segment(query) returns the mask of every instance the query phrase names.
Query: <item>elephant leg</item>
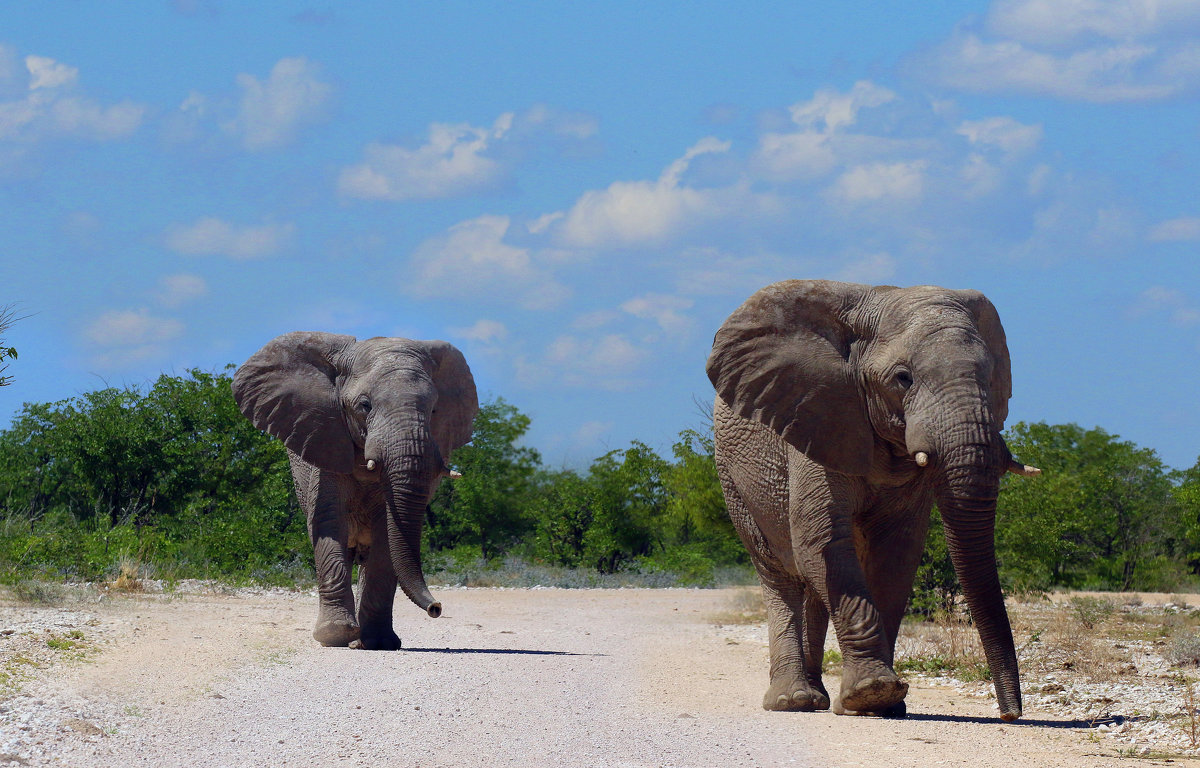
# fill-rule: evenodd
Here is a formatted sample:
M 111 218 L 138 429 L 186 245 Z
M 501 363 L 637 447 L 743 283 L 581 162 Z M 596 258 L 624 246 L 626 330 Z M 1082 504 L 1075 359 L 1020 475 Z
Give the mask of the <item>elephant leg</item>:
M 911 594 L 913 581 L 923 553 L 929 522 L 928 504 L 918 504 L 915 508 L 910 503 L 907 507 L 893 503 L 869 511 L 863 515 L 858 525 L 859 558 L 871 595 L 878 610 L 887 640 L 887 662 L 894 667 L 896 642 L 906 607 Z M 905 703 L 900 701 L 877 712 L 886 717 L 904 717 L 907 713 Z
M 770 711 L 806 711 L 829 709 L 829 698 L 820 677 L 820 647 L 816 651 L 818 658 L 815 675 L 811 673 L 812 666 L 805 652 L 810 642 L 804 627 L 806 592 L 802 580 L 790 573 L 774 554 L 749 510 L 737 485 L 721 461 L 718 471 L 730 516 L 756 567 L 768 616 L 770 667 L 770 685 L 763 699 L 763 708 Z
M 795 451 L 790 451 L 792 468 L 790 482 L 792 541 L 797 566 L 807 582 L 823 600 L 832 620 L 843 656 L 843 673 L 839 699 L 833 706 L 835 712 L 882 712 L 903 700 L 908 688 L 891 667 L 890 645 L 881 615 L 874 602 L 857 555 L 851 521 L 855 509 L 861 505 L 863 491 L 852 478 L 822 468 Z
M 324 646 L 346 646 L 359 637 L 359 626 L 355 618 L 354 597 L 351 585 L 352 557 L 348 547 L 347 494 L 343 484 L 337 476 L 306 464 L 297 467 L 298 458 L 293 458 L 293 472 L 302 507 L 306 510 L 318 581 L 319 607 L 313 637 Z
M 820 677 L 820 665 L 821 649 L 811 649 L 811 640 L 805 627 L 806 603 L 805 587 L 800 579 L 779 569 L 764 565 L 758 569 L 768 616 L 770 667 L 770 684 L 763 700 L 763 708 L 772 711 L 811 711 L 829 709 L 830 701 Z M 812 661 L 805 650 L 813 651 L 817 654 L 816 675 L 812 673 Z
M 903 507 L 894 503 L 867 512 L 858 523 L 859 559 L 875 604 L 879 611 L 887 639 L 888 663 L 894 665 L 894 652 L 899 629 L 912 591 L 913 581 L 923 553 L 929 525 L 929 509 L 931 502 Z
M 393 605 L 398 583 L 388 551 L 385 518 L 386 511 L 380 509 L 372 518 L 372 542 L 364 562 L 360 567 L 360 581 L 358 619 L 361 630 L 361 648 L 368 650 L 396 650 L 401 648 L 401 641 L 393 629 Z
M 829 615 L 822 600 L 811 587 L 805 586 L 803 609 L 804 609 L 801 640 L 805 663 L 805 671 L 806 677 L 811 686 L 825 695 L 825 704 L 818 709 L 828 709 L 828 695 L 822 680 L 825 641 L 829 623 Z

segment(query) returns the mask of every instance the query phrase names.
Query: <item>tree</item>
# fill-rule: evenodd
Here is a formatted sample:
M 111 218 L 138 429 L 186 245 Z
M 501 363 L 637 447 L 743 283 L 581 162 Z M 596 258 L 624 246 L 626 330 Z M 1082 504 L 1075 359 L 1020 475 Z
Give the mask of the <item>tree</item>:
M 570 470 L 542 473 L 538 490 L 530 508 L 535 527 L 532 548 L 533 556 L 553 564 L 574 567 L 583 564 L 589 535 L 600 505 L 598 489 L 594 483 Z
M 1183 532 L 1175 514 L 1171 477 L 1155 452 L 1109 434 L 1101 428 L 1084 429 L 1076 424 L 1058 425 L 1017 423 L 1005 435 L 1014 454 L 1044 470 L 1036 481 L 1006 476 L 998 505 L 997 546 L 1004 579 L 1016 587 L 1043 589 L 1051 586 L 1158 589 L 1171 588 L 1181 574 L 1177 554 Z
M 1172 479 L 1176 486 L 1172 490 L 1173 499 L 1182 527 L 1181 555 L 1191 574 L 1200 574 L 1200 457 L 1195 464 L 1189 469 L 1174 473 Z
M 672 452 L 676 461 L 665 473 L 664 482 L 669 498 L 667 502 L 665 520 L 670 529 L 673 543 L 681 545 L 694 545 L 713 561 L 721 563 L 746 562 L 748 557 L 729 517 L 716 468 L 713 436 L 689 429 L 681 432 Z
M 47 543 L 36 539 L 38 526 L 64 532 L 64 547 L 43 548 L 47 564 L 84 570 L 77 575 L 99 576 L 119 553 L 109 551 L 109 539 L 119 539 L 143 548 L 163 548 L 205 573 L 210 564 L 222 573 L 241 573 L 303 558 L 308 549 L 304 521 L 294 500 L 286 452 L 281 443 L 258 431 L 239 412 L 232 396 L 230 375 L 192 370 L 187 377 L 161 376 L 145 394 L 138 388 L 105 388 L 70 400 L 48 404 L 27 404 L 9 429 L 0 432 L 0 509 L 10 525 L 32 537 L 27 552 Z M 89 555 L 78 550 L 92 539 L 103 542 L 102 549 Z
M 441 550 L 464 544 L 477 545 L 485 559 L 505 550 L 529 531 L 532 522 L 525 510 L 531 495 L 535 475 L 541 463 L 537 450 L 517 444 L 530 426 L 530 418 L 500 397 L 482 404 L 474 420 L 471 443 L 456 450 L 450 458 L 450 464 L 462 473 L 462 478 L 444 480 L 430 504 L 426 529 L 427 542 L 432 550 Z
M 628 449 L 612 451 L 595 460 L 589 469 L 589 480 L 593 483 L 596 494 L 596 511 L 584 542 L 584 563 L 605 573 L 612 573 L 637 557 L 649 554 L 655 546 L 661 549 L 663 545 L 663 518 L 669 496 L 663 480 L 670 465 L 643 442 L 634 441 Z
M 8 346 L 4 343 L 4 335 L 16 319 L 11 306 L 0 307 L 0 387 L 9 385 L 12 380 L 12 376 L 5 376 L 4 372 L 8 366 L 4 361 L 9 359 L 16 360 L 18 356 L 16 349 Z

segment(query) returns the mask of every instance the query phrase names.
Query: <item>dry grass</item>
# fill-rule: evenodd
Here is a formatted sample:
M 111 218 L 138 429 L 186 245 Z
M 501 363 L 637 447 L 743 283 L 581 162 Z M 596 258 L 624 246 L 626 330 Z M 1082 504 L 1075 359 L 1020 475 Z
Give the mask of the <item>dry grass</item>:
M 918 673 L 933 676 L 947 676 L 969 681 L 990 680 L 990 674 L 977 632 L 960 610 L 950 613 L 939 613 L 933 621 L 914 622 L 903 625 L 896 647 L 896 671 L 902 673 Z
M 116 578 L 108 584 L 110 589 L 121 592 L 142 592 L 146 590 L 142 575 L 142 566 L 138 561 L 126 558 L 121 561 Z
M 1090 683 L 1110 683 L 1125 675 L 1136 673 L 1130 647 L 1120 641 L 1125 614 L 1118 613 L 1114 603 L 1096 598 L 1073 598 L 1069 603 L 1055 605 L 1048 603 L 1017 603 L 1010 612 L 1015 640 L 1020 651 L 1019 658 L 1024 676 L 1036 679 L 1051 676 L 1057 681 L 1064 676 Z

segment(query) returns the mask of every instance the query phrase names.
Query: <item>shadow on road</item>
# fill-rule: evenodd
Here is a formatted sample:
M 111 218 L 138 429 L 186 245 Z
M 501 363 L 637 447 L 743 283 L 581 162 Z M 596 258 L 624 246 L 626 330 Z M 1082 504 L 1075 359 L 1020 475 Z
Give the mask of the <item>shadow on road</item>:
M 997 717 L 963 716 L 926 713 L 915 713 L 909 712 L 905 719 L 919 721 L 925 721 L 955 723 L 973 723 L 998 725 L 1006 727 L 1034 727 L 1068 729 L 1087 728 L 1094 728 L 1100 725 L 1123 722 L 1126 718 L 1100 718 L 1093 720 L 1065 720 L 1021 719 L 1005 723 Z
M 558 656 L 581 656 L 606 657 L 608 654 L 590 653 L 578 653 L 558 651 L 552 651 L 521 649 L 464 648 L 403 648 L 402 650 L 408 652 L 429 653 L 466 654 L 531 655 Z

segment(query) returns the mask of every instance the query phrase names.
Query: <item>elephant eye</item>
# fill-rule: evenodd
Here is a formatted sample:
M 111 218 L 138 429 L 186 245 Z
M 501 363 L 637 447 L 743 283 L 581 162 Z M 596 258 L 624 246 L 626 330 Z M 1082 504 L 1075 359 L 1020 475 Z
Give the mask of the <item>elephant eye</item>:
M 913 385 L 913 379 L 911 373 L 907 370 L 901 369 L 894 376 L 895 381 L 900 388 L 907 390 Z
M 360 410 L 364 413 L 369 413 L 371 410 L 371 404 L 369 400 L 364 399 L 359 401 L 358 406 Z

